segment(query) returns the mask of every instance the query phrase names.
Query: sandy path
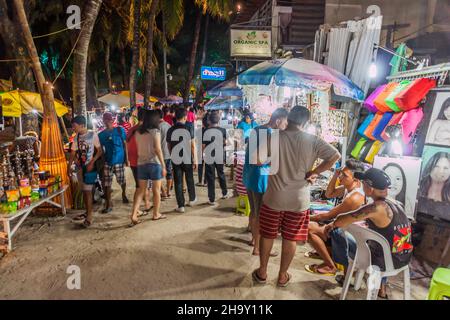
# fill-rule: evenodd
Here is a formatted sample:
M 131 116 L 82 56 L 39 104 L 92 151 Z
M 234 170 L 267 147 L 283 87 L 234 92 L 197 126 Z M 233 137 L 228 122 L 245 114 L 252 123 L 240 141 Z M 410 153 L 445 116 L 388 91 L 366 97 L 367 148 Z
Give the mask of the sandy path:
M 258 264 L 258 258 L 250 256 L 250 248 L 246 242 L 251 238 L 246 232 L 247 218 L 234 214 L 234 199 L 222 201 L 217 209 L 206 205 L 206 188 L 196 188 L 199 192 L 199 205 L 188 209 L 184 215 L 171 212 L 175 207 L 175 200 L 163 202 L 162 211 L 168 214 L 168 219 L 155 222 L 146 217 L 143 223 L 131 229 L 127 227 L 131 205 L 121 204 L 119 191 L 115 195 L 115 209 L 112 214 L 105 216 L 98 214 L 93 227 L 87 230 L 81 230 L 69 220 L 77 213 L 75 211 L 64 218 L 50 218 L 30 217 L 17 233 L 14 251 L 0 260 L 0 299 L 335 299 L 339 297 L 340 289 L 332 278 L 311 275 L 304 270 L 304 264 L 315 262 L 303 257 L 307 246 L 299 246 L 297 255 L 292 265 L 293 283 L 287 288 L 278 290 L 275 286 L 279 257 L 272 259 L 270 266 L 270 284 L 265 286 L 254 285 L 250 274 Z M 78 265 L 81 271 L 81 290 L 68 290 L 66 284 L 68 276 L 66 272 L 69 265 Z M 425 299 L 427 290 L 413 282 L 412 296 L 416 299 Z M 400 283 L 394 279 L 390 295 L 397 299 L 401 299 Z M 365 289 L 357 293 L 350 293 L 348 298 L 355 299 L 365 298 Z M 130 200 L 134 189 L 129 187 Z M 280 252 L 280 241 L 275 245 Z

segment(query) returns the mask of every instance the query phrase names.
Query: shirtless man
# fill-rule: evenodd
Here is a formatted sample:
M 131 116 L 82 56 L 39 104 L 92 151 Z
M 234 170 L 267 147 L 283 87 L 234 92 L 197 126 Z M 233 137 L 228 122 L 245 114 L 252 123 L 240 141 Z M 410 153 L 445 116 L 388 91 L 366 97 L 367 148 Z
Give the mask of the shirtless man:
M 336 171 L 328 186 L 325 194 L 327 198 L 344 198 L 342 203 L 326 213 L 322 213 L 310 216 L 310 221 L 308 233 L 308 241 L 313 247 L 324 262 L 319 265 L 305 265 L 305 269 L 309 272 L 324 275 L 334 275 L 337 270 L 334 262 L 327 248 L 326 243 L 328 238 L 325 232 L 325 226 L 326 222 L 332 221 L 340 214 L 349 212 L 360 208 L 365 202 L 365 197 L 362 188 L 362 183 L 354 177 L 354 172 L 364 172 L 364 165 L 358 161 L 351 159 L 346 162 L 345 168 Z M 337 178 L 340 182 L 340 186 L 336 187 Z

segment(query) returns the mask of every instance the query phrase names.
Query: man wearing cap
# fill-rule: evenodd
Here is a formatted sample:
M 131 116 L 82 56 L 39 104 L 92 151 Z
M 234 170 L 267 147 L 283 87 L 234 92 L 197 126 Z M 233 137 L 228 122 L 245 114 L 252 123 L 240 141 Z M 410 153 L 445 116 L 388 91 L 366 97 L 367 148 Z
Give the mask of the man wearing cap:
M 373 168 L 364 173 L 360 172 L 355 173 L 355 177 L 363 182 L 363 187 L 365 195 L 373 200 L 372 203 L 352 212 L 340 215 L 335 221 L 326 226 L 326 232 L 327 234 L 336 228 L 344 228 L 349 225 L 361 221 L 367 221 L 368 228 L 378 233 L 386 239 L 390 246 L 394 268 L 398 269 L 409 264 L 412 254 L 413 247 L 411 240 L 411 225 L 406 215 L 402 204 L 394 200 L 388 199 L 388 189 L 391 185 L 391 181 L 388 175 L 384 171 Z M 369 241 L 369 246 L 371 253 L 371 259 L 372 265 L 379 267 L 381 271 L 385 271 L 383 251 L 380 245 Z M 378 297 L 387 298 L 385 281 L 381 286 Z M 349 252 L 351 256 L 356 252 Z
M 281 287 L 287 286 L 292 276 L 287 272 L 295 253 L 298 241 L 305 242 L 308 236 L 310 197 L 309 185 L 323 172 L 332 168 L 336 161 L 340 159 L 340 154 L 335 148 L 318 137 L 307 133 L 303 130 L 310 120 L 310 112 L 306 107 L 296 106 L 290 112 L 288 116 L 288 125 L 286 130 L 279 133 L 278 150 L 278 171 L 274 174 L 269 176 L 268 186 L 263 198 L 263 205 L 260 212 L 260 267 L 253 272 L 252 277 L 257 283 L 264 284 L 267 280 L 267 268 L 270 254 L 274 241 L 280 229 L 283 239 L 280 270 L 277 284 Z M 312 170 L 317 159 L 323 159 L 322 163 Z M 276 168 L 274 161 L 272 161 L 272 168 Z M 271 144 L 276 144 L 272 138 Z M 272 159 L 277 156 L 272 154 Z
M 117 182 L 122 188 L 122 197 L 123 203 L 129 203 L 126 193 L 125 164 L 128 166 L 128 160 L 125 130 L 121 127 L 114 127 L 114 118 L 112 114 L 108 112 L 103 114 L 103 121 L 105 125 L 106 129 L 99 133 L 99 140 L 104 150 L 105 158 L 105 163 L 103 173 L 103 186 L 105 190 L 106 201 L 105 206 L 101 213 L 108 213 L 112 211 L 111 190 L 113 176 L 115 174 Z

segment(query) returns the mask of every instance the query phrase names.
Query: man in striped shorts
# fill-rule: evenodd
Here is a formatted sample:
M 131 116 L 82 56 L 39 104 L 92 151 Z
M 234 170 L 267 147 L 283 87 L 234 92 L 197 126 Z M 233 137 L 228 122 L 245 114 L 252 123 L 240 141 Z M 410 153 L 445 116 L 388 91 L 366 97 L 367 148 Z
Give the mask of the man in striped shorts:
M 298 242 L 306 242 L 308 235 L 310 196 L 309 184 L 313 183 L 319 174 L 332 168 L 335 163 L 340 159 L 340 154 L 335 148 L 318 137 L 307 133 L 304 130 L 310 120 L 310 113 L 308 109 L 297 105 L 289 112 L 287 129 L 279 133 L 278 168 L 272 164 L 272 168 L 277 171 L 269 176 L 268 188 L 263 198 L 263 206 L 260 213 L 260 267 L 253 272 L 252 276 L 255 281 L 261 284 L 265 284 L 267 280 L 267 267 L 274 240 L 280 231 L 283 239 L 281 261 L 277 284 L 280 287 L 286 287 L 291 279 L 288 269 L 294 257 Z M 315 163 L 319 159 L 324 160 L 312 171 Z M 276 155 L 271 155 L 273 160 Z

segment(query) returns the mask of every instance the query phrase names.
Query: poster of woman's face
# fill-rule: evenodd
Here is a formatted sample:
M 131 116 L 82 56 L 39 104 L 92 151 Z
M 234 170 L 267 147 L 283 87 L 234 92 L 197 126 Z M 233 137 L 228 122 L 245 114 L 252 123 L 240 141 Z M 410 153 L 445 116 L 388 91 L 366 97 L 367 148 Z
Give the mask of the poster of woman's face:
M 436 93 L 436 97 L 431 116 L 430 120 L 430 124 L 428 130 L 426 138 L 426 144 L 430 144 L 442 146 L 446 146 L 450 147 L 450 92 L 445 91 L 441 92 L 437 91 Z
M 420 175 L 420 170 L 422 162 L 420 158 L 410 157 L 394 158 L 376 156 L 374 163 L 374 168 L 383 170 L 391 178 L 391 186 L 388 191 L 389 198 L 398 201 L 404 205 L 406 214 L 409 218 L 414 219 L 415 215 L 417 192 L 417 187 L 419 183 Z

